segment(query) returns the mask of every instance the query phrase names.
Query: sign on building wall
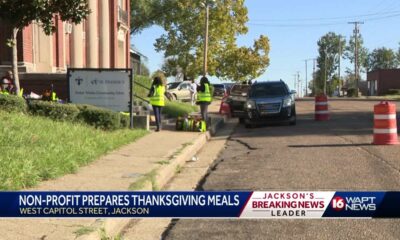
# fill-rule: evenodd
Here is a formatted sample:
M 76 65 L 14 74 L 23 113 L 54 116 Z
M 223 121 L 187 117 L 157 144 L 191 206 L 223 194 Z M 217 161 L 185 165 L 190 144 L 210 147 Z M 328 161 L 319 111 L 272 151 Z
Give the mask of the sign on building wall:
M 132 83 L 132 69 L 68 69 L 67 73 L 69 86 L 69 98 L 72 103 L 81 104 L 87 104 L 109 109 L 116 111 L 120 111 L 129 112 L 130 108 Z

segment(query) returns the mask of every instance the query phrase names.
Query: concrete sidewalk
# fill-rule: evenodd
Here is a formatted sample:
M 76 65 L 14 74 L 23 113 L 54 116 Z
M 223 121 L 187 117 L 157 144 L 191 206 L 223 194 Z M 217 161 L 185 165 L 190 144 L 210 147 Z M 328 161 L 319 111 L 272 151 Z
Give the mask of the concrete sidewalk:
M 83 167 L 75 174 L 69 174 L 54 180 L 43 182 L 38 186 L 27 190 L 40 191 L 62 191 L 66 190 L 93 191 L 99 190 L 104 191 L 153 190 L 161 189 L 189 159 L 204 145 L 209 137 L 209 133 L 183 132 L 174 131 L 172 125 L 160 132 L 153 132 L 133 143 L 125 146 L 104 156 L 87 166 Z M 101 239 L 113 235 L 120 230 L 129 219 L 5 219 L 1 219 L 0 224 L 0 239 L 94 239 Z

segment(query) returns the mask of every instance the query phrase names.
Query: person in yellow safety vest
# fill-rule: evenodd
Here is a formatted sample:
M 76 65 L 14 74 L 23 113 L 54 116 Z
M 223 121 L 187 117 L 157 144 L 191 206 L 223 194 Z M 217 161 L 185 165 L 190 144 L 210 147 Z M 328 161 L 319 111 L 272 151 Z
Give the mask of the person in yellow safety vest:
M 0 93 L 5 95 L 14 94 L 16 93 L 16 89 L 13 84 L 13 76 L 11 71 L 7 71 L 3 77 L 1 77 L 1 80 Z
M 148 97 L 150 97 L 150 103 L 152 106 L 156 121 L 156 130 L 157 132 L 161 130 L 161 117 L 162 109 L 165 105 L 165 87 L 161 78 L 159 77 L 154 77 L 153 81 Z
M 212 102 L 212 98 L 210 88 L 210 83 L 206 76 L 205 78 L 204 76 L 203 76 L 200 81 L 200 86 L 197 87 L 197 104 L 200 105 L 201 115 L 204 121 L 207 122 L 208 120 L 208 105 Z
M 57 93 L 53 91 L 51 94 L 51 101 L 58 101 L 59 99 L 56 94 Z

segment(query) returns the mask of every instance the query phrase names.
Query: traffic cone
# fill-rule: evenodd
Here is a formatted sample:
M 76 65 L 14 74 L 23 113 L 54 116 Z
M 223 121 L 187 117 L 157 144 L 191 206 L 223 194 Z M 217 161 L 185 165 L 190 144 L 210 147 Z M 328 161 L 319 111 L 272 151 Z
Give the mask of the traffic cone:
M 315 120 L 318 121 L 324 121 L 329 120 L 330 115 L 329 117 L 328 103 L 328 99 L 326 95 L 322 95 L 320 96 L 316 96 L 315 99 Z
M 374 106 L 374 128 L 373 133 L 374 131 L 373 144 L 376 145 L 394 145 L 399 144 L 398 140 L 397 129 L 396 108 L 396 104 L 385 101 L 382 102 Z

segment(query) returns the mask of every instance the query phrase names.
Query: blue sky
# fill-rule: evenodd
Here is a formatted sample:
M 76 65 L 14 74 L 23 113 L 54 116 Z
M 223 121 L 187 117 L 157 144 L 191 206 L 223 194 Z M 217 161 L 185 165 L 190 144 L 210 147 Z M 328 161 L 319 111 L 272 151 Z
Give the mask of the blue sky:
M 239 36 L 237 41 L 239 45 L 251 46 L 254 40 L 262 34 L 268 36 L 270 40 L 270 64 L 265 73 L 257 80 L 277 80 L 282 79 L 287 82 L 289 86 L 293 88 L 294 76 L 299 70 L 300 78 L 304 84 L 305 76 L 305 59 L 315 58 L 317 54 L 317 42 L 320 37 L 331 31 L 343 35 L 348 41 L 353 32 L 354 25 L 347 23 L 351 21 L 365 21 L 359 28 L 364 39 L 364 45 L 370 50 L 380 47 L 392 48 L 397 51 L 399 47 L 400 37 L 400 0 L 337 0 L 333 1 L 313 0 L 288 0 L 284 1 L 274 0 L 269 1 L 263 0 L 246 0 L 245 4 L 248 9 L 249 22 L 247 24 L 249 30 L 246 35 Z M 155 52 L 153 44 L 156 38 L 164 32 L 160 27 L 152 27 L 133 37 L 131 42 L 149 59 L 147 64 L 152 72 L 160 68 L 163 61 L 163 54 Z M 308 80 L 312 77 L 312 61 L 308 61 Z M 352 67 L 345 60 L 342 65 Z M 217 78 L 212 78 L 212 82 L 218 82 Z

